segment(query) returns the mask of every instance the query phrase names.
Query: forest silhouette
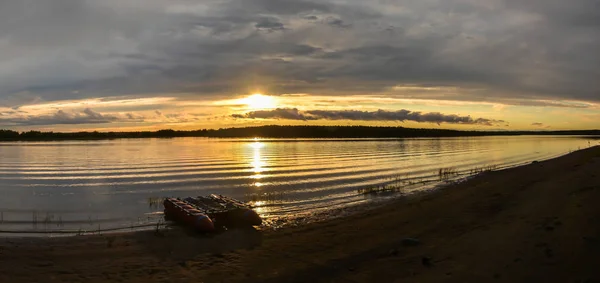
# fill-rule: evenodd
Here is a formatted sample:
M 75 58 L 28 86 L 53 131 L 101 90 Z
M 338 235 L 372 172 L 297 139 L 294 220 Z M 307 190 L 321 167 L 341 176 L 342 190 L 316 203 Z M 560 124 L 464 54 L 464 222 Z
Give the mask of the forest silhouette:
M 35 141 L 58 140 L 90 140 L 136 138 L 159 138 L 192 137 L 237 138 L 252 138 L 256 137 L 267 138 L 398 138 L 421 137 L 453 137 L 486 136 L 533 135 L 600 135 L 600 130 L 575 130 L 553 131 L 465 131 L 442 129 L 428 129 L 397 127 L 353 126 L 271 126 L 211 129 L 203 129 L 186 131 L 167 129 L 154 131 L 118 132 L 100 132 L 96 131 L 70 132 L 52 132 L 30 131 L 21 132 L 10 130 L 0 130 L 0 141 Z

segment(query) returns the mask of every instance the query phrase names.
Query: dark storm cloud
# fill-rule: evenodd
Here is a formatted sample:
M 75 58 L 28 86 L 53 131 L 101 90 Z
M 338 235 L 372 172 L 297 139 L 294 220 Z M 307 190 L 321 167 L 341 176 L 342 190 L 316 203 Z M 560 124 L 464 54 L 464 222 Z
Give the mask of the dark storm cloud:
M 600 10 L 595 0 L 539 0 L 525 1 L 507 0 L 391 1 L 367 4 L 363 1 L 247 0 L 185 1 L 148 0 L 143 2 L 131 0 L 83 1 L 72 0 L 0 1 L 0 106 L 13 107 L 43 101 L 124 95 L 192 95 L 198 98 L 220 97 L 254 88 L 265 89 L 273 93 L 310 93 L 327 95 L 371 94 L 380 92 L 413 98 L 446 99 L 498 102 L 513 99 L 524 105 L 538 103 L 543 100 L 569 100 L 600 101 Z M 395 85 L 456 86 L 457 91 L 443 93 L 390 91 Z M 465 88 L 480 88 L 478 92 L 461 91 Z M 579 105 L 558 103 L 567 107 Z
M 343 28 L 347 28 L 351 27 L 351 25 L 346 23 L 342 20 L 338 18 L 328 18 L 326 21 L 327 24 L 334 27 Z
M 272 110 L 262 110 L 249 112 L 243 115 L 239 114 L 233 114 L 232 117 L 235 118 L 260 119 L 275 119 L 298 120 L 316 120 L 317 118 L 310 116 L 306 115 L 295 108 L 279 108 Z
M 331 4 L 327 3 L 322 3 L 328 1 L 315 1 L 293 0 L 246 0 L 242 1 L 230 1 L 228 2 L 231 6 L 238 5 L 244 9 L 247 9 L 252 12 L 259 13 L 271 13 L 285 15 L 294 15 L 303 12 L 311 11 L 328 12 L 331 10 Z
M 285 29 L 284 25 L 276 18 L 264 17 L 266 18 L 261 18 L 254 26 L 258 29 L 265 30 L 270 32 L 277 31 L 281 31 Z
M 253 111 L 243 114 L 236 114 L 232 115 L 233 118 L 250 119 L 269 119 L 306 120 L 343 120 L 366 121 L 398 121 L 400 122 L 409 121 L 431 123 L 465 124 L 490 126 L 505 123 L 505 121 L 482 118 L 473 118 L 469 116 L 449 115 L 436 112 L 426 113 L 412 111 L 408 110 L 388 111 L 384 110 L 370 111 L 346 110 L 335 111 L 329 110 L 313 110 L 301 111 L 295 108 L 278 108 L 273 110 L 267 110 Z

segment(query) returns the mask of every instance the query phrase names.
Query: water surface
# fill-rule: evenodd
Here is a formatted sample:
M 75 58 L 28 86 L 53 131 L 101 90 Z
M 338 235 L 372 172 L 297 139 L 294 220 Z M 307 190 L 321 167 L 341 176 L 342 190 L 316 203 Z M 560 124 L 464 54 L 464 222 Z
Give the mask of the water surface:
M 452 168 L 460 178 L 486 166 L 502 168 L 550 158 L 587 146 L 589 139 L 578 137 L 550 136 L 519 136 L 515 137 L 478 137 L 414 139 L 288 140 L 183 138 L 163 139 L 130 139 L 94 141 L 28 142 L 0 143 L 0 231 L 91 231 L 117 228 L 125 230 L 156 223 L 162 219 L 160 199 L 164 197 L 184 197 L 214 193 L 226 195 L 252 202 L 265 219 L 284 219 L 380 200 L 383 196 L 361 195 L 357 190 L 390 184 L 402 187 L 402 192 L 407 193 L 427 189 L 440 183 L 439 168 Z

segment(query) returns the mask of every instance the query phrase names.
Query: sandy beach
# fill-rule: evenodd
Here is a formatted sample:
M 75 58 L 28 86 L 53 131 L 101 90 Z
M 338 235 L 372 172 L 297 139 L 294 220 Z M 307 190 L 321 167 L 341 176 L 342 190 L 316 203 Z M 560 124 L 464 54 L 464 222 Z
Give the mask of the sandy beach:
M 58 238 L 0 238 L 0 282 L 600 282 L 600 147 L 596 146 L 554 159 L 505 170 L 485 173 L 468 181 L 450 186 L 432 193 L 395 200 L 384 206 L 351 216 L 277 231 L 236 230 L 209 236 L 192 234 L 176 229 L 156 233 L 152 231 L 125 234 Z

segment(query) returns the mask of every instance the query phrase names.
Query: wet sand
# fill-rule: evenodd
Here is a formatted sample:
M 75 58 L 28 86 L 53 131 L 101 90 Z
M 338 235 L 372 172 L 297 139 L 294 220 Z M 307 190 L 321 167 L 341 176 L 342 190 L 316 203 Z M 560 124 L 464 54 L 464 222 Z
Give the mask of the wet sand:
M 527 282 L 600 282 L 600 150 L 598 146 L 551 160 L 506 170 L 485 173 L 468 181 L 428 194 L 400 199 L 378 208 L 360 214 L 278 231 L 235 230 L 212 236 L 197 236 L 178 229 L 159 232 L 143 232 L 127 234 L 44 239 L 0 238 L 0 282 Z

